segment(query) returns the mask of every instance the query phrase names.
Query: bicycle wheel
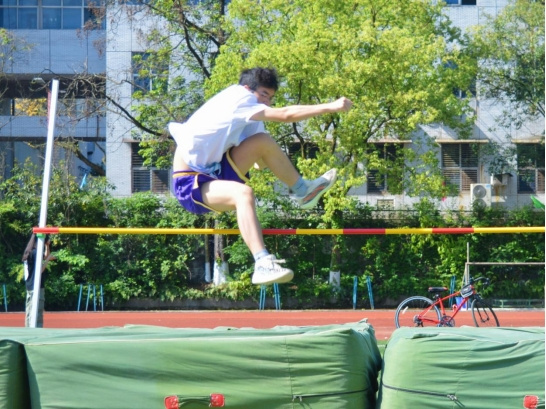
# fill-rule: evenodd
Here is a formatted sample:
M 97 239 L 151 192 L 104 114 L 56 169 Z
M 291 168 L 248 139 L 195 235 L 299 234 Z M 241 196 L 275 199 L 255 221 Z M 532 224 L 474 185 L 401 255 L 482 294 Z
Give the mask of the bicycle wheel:
M 441 317 L 440 311 L 433 301 L 423 296 L 414 296 L 408 298 L 399 304 L 395 313 L 395 324 L 397 328 L 404 327 L 413 327 L 436 326 L 439 324 Z M 433 307 L 425 312 L 431 306 Z
M 477 298 L 472 301 L 471 309 L 474 322 L 477 327 L 500 327 L 497 317 L 492 308 L 489 304 L 480 298 Z

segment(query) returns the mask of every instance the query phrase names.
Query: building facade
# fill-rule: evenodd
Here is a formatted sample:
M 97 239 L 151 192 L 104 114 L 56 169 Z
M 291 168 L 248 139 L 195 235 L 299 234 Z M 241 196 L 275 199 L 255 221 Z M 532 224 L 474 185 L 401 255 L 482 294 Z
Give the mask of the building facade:
M 55 78 L 60 81 L 55 136 L 56 140 L 72 141 L 83 155 L 83 162 L 72 150 L 56 146 L 53 152 L 54 166 L 66 166 L 69 171 L 82 179 L 92 171 L 91 163 L 103 168 L 106 121 L 106 112 L 101 106 L 100 98 L 91 98 L 82 88 L 71 85 L 72 80 L 77 77 L 95 82 L 94 76 L 104 74 L 107 60 L 101 47 L 105 34 L 104 24 L 97 20 L 97 9 L 83 0 L 16 0 L 0 4 L 0 19 L 1 27 L 8 30 L 11 39 L 3 45 L 2 68 L 0 83 L 0 174 L 4 179 L 10 176 L 12 167 L 28 160 L 43 168 L 47 127 L 48 102 L 50 98 L 51 80 Z M 92 23 L 97 28 L 85 29 Z
M 21 162 L 28 157 L 39 162 L 42 151 L 35 146 L 45 139 L 45 116 L 26 115 L 24 110 L 16 107 L 18 99 L 48 98 L 40 79 L 46 83 L 55 77 L 74 78 L 78 75 L 104 75 L 106 94 L 115 102 L 89 116 L 88 102 L 76 95 L 75 111 L 79 105 L 87 113 L 74 120 L 74 115 L 64 115 L 60 112 L 56 138 L 75 138 L 86 156 L 95 163 L 102 163 L 109 182 L 115 186 L 114 196 L 129 196 L 136 192 L 148 191 L 169 195 L 169 171 L 145 167 L 139 154 L 134 125 L 120 111 L 132 111 L 134 84 L 139 82 L 133 65 L 134 57 L 147 51 L 146 33 L 161 23 L 136 6 L 123 8 L 108 7 L 104 20 L 98 19 L 83 0 L 48 0 L 47 5 L 45 0 L 14 0 L 16 5 L 0 6 L 1 24 L 32 47 L 16 51 L 16 58 L 4 64 L 4 80 L 7 84 L 7 91 L 2 97 L 0 139 L 1 169 L 8 169 L 17 161 Z M 487 206 L 498 205 L 513 208 L 531 203 L 532 195 L 544 202 L 544 119 L 526 123 L 520 128 L 499 126 L 498 117 L 504 110 L 497 102 L 484 100 L 475 97 L 472 102 L 476 117 L 471 138 L 463 141 L 452 131 L 440 125 L 421 126 L 409 142 L 377 141 L 386 158 L 401 147 L 417 150 L 419 139 L 433 139 L 438 147 L 438 157 L 446 180 L 458 190 L 457 194 L 438 201 L 438 205 L 447 209 L 468 209 L 476 199 Z M 462 29 L 485 22 L 485 15 L 495 15 L 506 6 L 508 0 L 447 0 L 446 13 L 451 20 Z M 410 207 L 417 199 L 404 195 L 391 194 L 386 180 L 370 171 L 367 183 L 350 191 L 361 201 L 380 208 L 399 209 Z M 485 157 L 477 154 L 476 147 L 495 144 L 514 152 L 515 171 L 495 173 Z M 55 160 L 68 162 L 72 172 L 82 177 L 92 168 L 63 149 L 57 149 Z M 536 157 L 536 152 L 542 152 L 542 160 L 528 161 L 528 157 Z M 89 21 L 95 23 L 92 29 L 84 29 Z M 142 82 L 141 87 L 153 86 Z

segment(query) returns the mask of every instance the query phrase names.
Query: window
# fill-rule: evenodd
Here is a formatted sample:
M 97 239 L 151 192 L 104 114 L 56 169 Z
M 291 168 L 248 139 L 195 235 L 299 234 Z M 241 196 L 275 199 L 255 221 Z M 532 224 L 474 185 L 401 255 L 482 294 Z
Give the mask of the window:
M 388 172 L 389 169 L 394 169 L 396 160 L 401 157 L 401 151 L 402 147 L 400 145 L 392 144 L 378 143 L 373 145 L 373 149 L 377 151 L 380 161 L 380 165 L 384 170 L 375 169 L 368 165 L 367 174 L 367 193 L 380 193 L 388 190 L 388 181 L 389 177 Z
M 477 1 L 475 0 L 445 0 L 446 4 L 449 5 L 463 5 L 461 6 L 468 5 L 477 5 Z
M 132 157 L 131 161 L 132 169 L 132 193 L 150 191 L 154 193 L 164 194 L 169 192 L 169 171 L 167 170 L 152 168 L 147 167 L 143 165 L 144 160 L 138 152 L 139 150 L 139 143 L 131 143 L 132 153 Z
M 468 90 L 464 90 L 457 88 L 453 90 L 453 94 L 458 98 L 462 99 L 467 98 L 469 92 L 471 96 L 475 97 L 476 95 L 476 79 L 475 77 L 472 81 Z M 458 69 L 458 65 L 453 61 L 449 61 L 445 63 L 444 62 L 444 67 L 448 69 L 456 70 Z
M 470 185 L 474 183 L 478 183 L 478 154 L 479 146 L 474 144 L 466 143 L 454 143 L 452 144 L 442 144 L 441 149 L 442 171 L 447 185 L 456 187 L 456 192 L 470 191 Z
M 157 61 L 156 56 L 150 53 L 138 52 L 133 52 L 132 57 L 133 89 L 133 93 L 139 91 L 143 93 L 147 93 L 151 91 L 159 91 L 166 92 L 167 90 L 168 72 L 168 66 L 161 61 Z
M 101 29 L 105 29 L 105 10 L 103 0 L 0 0 L 0 27 L 8 29 L 80 29 L 85 26 Z
M 518 185 L 518 193 L 534 193 L 545 192 L 545 149 L 543 144 L 517 144 L 517 151 Z

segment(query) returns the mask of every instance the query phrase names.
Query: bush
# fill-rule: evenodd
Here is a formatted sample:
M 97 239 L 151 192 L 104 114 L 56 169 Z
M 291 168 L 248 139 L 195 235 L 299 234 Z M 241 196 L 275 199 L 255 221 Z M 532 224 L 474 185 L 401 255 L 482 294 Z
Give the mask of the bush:
M 281 286 L 282 296 L 290 299 L 298 308 L 351 307 L 353 278 L 358 277 L 359 306 L 367 297 L 366 277 L 371 277 L 376 307 L 392 306 L 408 295 L 425 294 L 429 285 L 448 285 L 454 275 L 461 284 L 469 245 L 471 261 L 505 262 L 544 261 L 544 234 L 473 234 L 469 235 L 377 235 L 343 236 L 319 235 L 265 235 L 267 248 L 286 260 L 296 274 L 292 284 Z M 75 309 L 80 284 L 103 284 L 107 306 L 121 306 L 129 299 L 154 299 L 164 301 L 180 299 L 218 298 L 239 300 L 256 298 L 256 288 L 249 283 L 254 260 L 240 236 L 224 236 L 225 256 L 230 265 L 229 283 L 216 287 L 204 282 L 205 242 L 211 237 L 195 235 L 120 235 L 52 235 L 57 260 L 50 264 L 46 288 L 47 310 Z M 174 199 L 141 193 L 128 198 L 114 198 L 108 193 L 112 188 L 101 178 L 93 178 L 84 189 L 59 169 L 52 174 L 49 203 L 48 224 L 59 226 L 129 227 L 156 227 L 161 228 L 206 227 L 214 216 L 220 228 L 236 228 L 235 215 L 230 213 L 213 216 L 197 216 L 184 211 Z M 12 177 L 0 184 L 0 283 L 8 283 L 10 308 L 23 309 L 25 293 L 21 257 L 39 213 L 41 181 L 31 163 L 15 169 Z M 424 200 L 411 209 L 386 214 L 360 204 L 354 211 L 336 215 L 336 225 L 340 227 L 421 227 L 497 226 L 544 226 L 544 213 L 527 206 L 510 212 L 492 208 L 461 212 L 440 213 L 431 201 Z M 473 266 L 470 274 L 488 276 L 493 283 L 486 294 L 501 298 L 544 298 L 544 267 Z M 280 201 L 272 206 L 260 206 L 259 216 L 264 228 L 324 228 L 320 212 L 302 212 Z M 335 290 L 328 282 L 330 270 L 341 272 L 341 290 Z

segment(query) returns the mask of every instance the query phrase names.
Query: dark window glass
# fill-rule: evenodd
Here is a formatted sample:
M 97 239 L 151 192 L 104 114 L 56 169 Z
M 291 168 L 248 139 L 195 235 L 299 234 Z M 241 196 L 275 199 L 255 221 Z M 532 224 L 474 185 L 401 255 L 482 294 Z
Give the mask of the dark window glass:
M 42 23 L 42 29 L 61 29 L 61 8 L 43 8 L 42 13 L 43 18 Z
M 150 53 L 144 53 L 136 52 L 132 54 L 133 88 L 133 93 L 137 91 L 144 93 L 155 90 L 164 90 L 166 93 L 168 73 L 168 66 L 163 66 L 155 61 Z
M 8 29 L 16 29 L 17 27 L 17 9 L 15 8 L 0 8 L 0 23 L 1 27 Z
M 389 175 L 376 169 L 368 169 L 367 178 L 367 189 L 368 193 L 377 193 L 385 191 L 388 191 L 388 183 Z M 379 158 L 385 161 L 394 163 L 402 153 L 400 145 L 386 144 L 377 144 L 369 148 L 379 150 Z
M 517 147 L 518 183 L 518 193 L 541 193 L 545 191 L 545 152 L 544 145 L 540 144 L 519 144 Z
M 460 150 L 459 145 L 454 144 L 452 145 L 442 145 L 442 167 L 457 167 L 460 165 L 459 150 Z
M 478 182 L 478 147 L 470 144 L 444 144 L 441 148 L 442 172 L 447 185 L 455 186 L 458 192 L 470 190 L 470 185 Z
M 86 26 L 91 29 L 105 29 L 105 0 L 0 0 L 0 28 L 13 29 L 81 29 L 84 23 L 93 23 Z
M 101 27 L 99 28 L 105 29 L 104 9 L 96 8 L 84 8 L 84 24 L 90 22 L 97 26 Z
M 169 193 L 170 172 L 167 170 L 157 169 L 151 170 L 151 180 L 152 184 L 151 189 L 153 193 Z
M 37 29 L 37 16 L 38 8 L 19 8 L 18 13 L 18 20 L 17 29 Z
M 63 8 L 63 20 L 62 29 L 80 29 L 82 26 L 82 10 L 79 8 L 70 9 L 72 8 Z
M 150 191 L 154 193 L 162 193 L 164 194 L 169 192 L 170 172 L 167 170 L 143 167 L 144 160 L 138 152 L 140 148 L 138 143 L 134 143 L 131 145 L 132 153 L 131 163 L 132 167 L 132 193 L 139 192 Z

